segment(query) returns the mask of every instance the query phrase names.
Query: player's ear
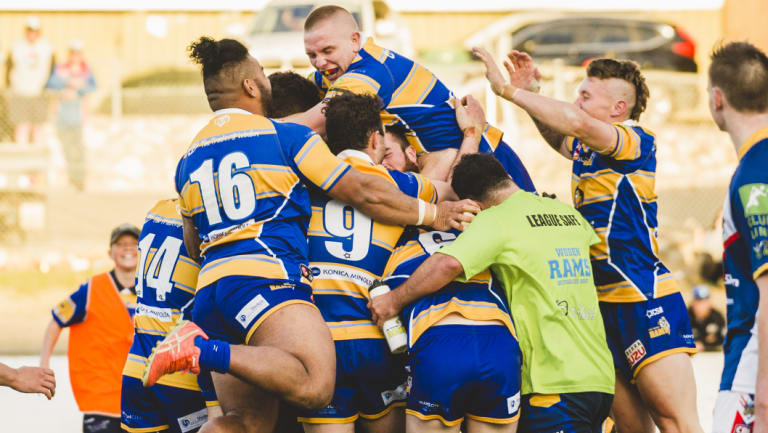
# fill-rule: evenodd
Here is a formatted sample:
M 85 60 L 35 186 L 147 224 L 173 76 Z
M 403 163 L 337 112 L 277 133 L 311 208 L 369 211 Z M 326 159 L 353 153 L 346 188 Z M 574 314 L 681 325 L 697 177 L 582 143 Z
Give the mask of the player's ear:
M 626 113 L 628 109 L 628 105 L 626 101 L 619 99 L 614 105 L 612 115 L 614 117 L 619 117 Z
M 242 86 L 245 93 L 251 97 L 255 98 L 259 98 L 259 91 L 254 80 L 246 78 L 242 82 Z
M 356 54 L 361 48 L 361 36 L 359 32 L 356 31 L 352 33 L 351 40 Z
M 725 103 L 725 99 L 724 95 L 722 91 L 719 87 L 712 87 L 712 95 L 714 107 L 716 110 L 720 110 L 724 107 Z
M 404 152 L 406 157 L 409 161 L 415 165 L 417 165 L 418 160 L 417 156 L 417 152 L 413 146 L 409 145 L 405 150 Z

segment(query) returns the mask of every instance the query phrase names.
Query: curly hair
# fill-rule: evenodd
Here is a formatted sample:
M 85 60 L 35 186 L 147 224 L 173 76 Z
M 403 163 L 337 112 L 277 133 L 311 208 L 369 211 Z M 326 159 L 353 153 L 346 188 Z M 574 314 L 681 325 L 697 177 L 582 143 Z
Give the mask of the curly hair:
M 198 40 L 189 45 L 188 49 L 190 57 L 195 63 L 202 65 L 202 73 L 204 79 L 215 76 L 225 67 L 238 64 L 244 61 L 248 55 L 248 51 L 246 47 L 238 41 L 231 39 L 224 39 L 217 41 L 207 36 L 203 36 Z
M 271 85 L 272 100 L 270 116 L 276 118 L 284 117 L 289 115 L 306 111 L 313 107 L 322 100 L 319 90 L 311 81 L 300 75 L 292 71 L 271 73 L 268 77 Z
M 604 58 L 594 60 L 587 65 L 587 76 L 602 79 L 617 78 L 625 81 L 634 86 L 635 92 L 635 101 L 630 114 L 630 118 L 637 121 L 646 108 L 649 95 L 649 90 L 644 78 L 637 64 L 630 60 L 619 60 Z
M 451 180 L 451 186 L 460 199 L 470 199 L 480 201 L 485 200 L 493 192 L 509 184 L 512 180 L 500 162 L 492 154 L 474 153 L 463 156 L 453 170 L 453 176 Z
M 768 58 L 765 53 L 750 43 L 744 42 L 735 42 L 715 47 L 711 55 L 712 62 L 709 69 L 709 78 L 711 86 L 720 88 L 725 95 L 726 99 L 735 110 L 742 112 L 765 112 L 768 108 Z
M 380 111 L 383 105 L 381 100 L 378 96 L 369 94 L 356 94 L 349 92 L 345 92 L 329 100 L 324 108 L 326 119 L 326 132 L 330 149 L 335 155 L 347 149 L 363 150 L 367 148 L 369 137 L 374 133 L 383 134 L 383 128 L 380 116 Z

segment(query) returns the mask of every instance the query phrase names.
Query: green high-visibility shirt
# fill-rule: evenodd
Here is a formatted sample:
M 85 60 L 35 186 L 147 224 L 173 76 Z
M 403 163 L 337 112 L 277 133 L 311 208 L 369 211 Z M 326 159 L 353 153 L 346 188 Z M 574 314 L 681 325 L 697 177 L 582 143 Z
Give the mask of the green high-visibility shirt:
M 520 190 L 513 194 L 500 204 L 482 211 L 453 243 L 442 248 L 438 252 L 454 257 L 461 263 L 464 273 L 457 280 L 462 281 L 490 267 L 503 286 L 506 293 L 523 357 L 521 390 L 523 394 L 550 394 L 588 392 L 614 393 L 615 374 L 611 354 L 608 348 L 590 263 L 589 248 L 600 241 L 592 228 L 574 208 L 557 200 L 542 197 Z

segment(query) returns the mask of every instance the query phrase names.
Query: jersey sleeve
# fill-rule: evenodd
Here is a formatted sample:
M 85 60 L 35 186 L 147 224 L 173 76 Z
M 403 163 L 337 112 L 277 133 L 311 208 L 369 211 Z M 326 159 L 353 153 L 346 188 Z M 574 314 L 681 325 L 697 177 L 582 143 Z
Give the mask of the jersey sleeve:
M 617 123 L 612 125 L 616 133 L 616 141 L 612 149 L 606 152 L 600 152 L 604 155 L 612 159 L 622 161 L 632 161 L 641 157 L 643 148 L 644 141 L 634 128 L 620 123 Z
M 496 262 L 498 257 L 503 251 L 505 243 L 503 236 L 499 236 L 497 228 L 498 222 L 488 214 L 484 215 L 482 211 L 465 230 L 452 243 L 441 248 L 438 252 L 454 257 L 461 263 L 464 273 L 455 279 L 460 282 L 464 282 L 483 271 Z
M 325 98 L 326 100 L 343 93 L 350 92 L 357 94 L 370 94 L 377 95 L 382 86 L 377 80 L 366 74 L 355 72 L 348 72 L 337 79 L 329 88 Z
M 588 241 L 588 245 L 593 245 L 598 244 L 602 241 L 597 235 L 594 230 L 592 226 L 581 214 L 577 213 L 576 215 L 580 222 L 581 226 L 584 230 Z
M 185 176 L 184 178 L 183 168 L 185 160 L 186 159 L 182 158 L 177 165 L 175 174 L 174 179 L 176 192 L 177 192 L 179 200 L 179 209 L 182 216 L 190 216 L 192 215 L 185 199 L 185 194 L 183 194 L 186 181 Z
M 576 140 L 578 140 L 574 137 L 572 137 L 568 136 L 570 137 L 565 137 L 565 145 L 567 150 L 570 155 L 574 155 L 573 154 L 576 144 Z
M 406 195 L 423 200 L 430 203 L 437 203 L 438 199 L 437 191 L 433 183 L 427 178 L 415 173 L 407 172 L 402 172 L 393 170 L 389 170 L 389 172 L 399 189 Z
M 753 279 L 756 280 L 761 276 L 768 272 L 768 181 L 744 184 L 738 188 L 738 192 L 741 204 L 743 208 L 748 230 L 748 233 L 742 233 L 745 242 L 749 248 L 750 259 L 750 263 Z
M 333 188 L 341 177 L 351 168 L 349 164 L 333 155 L 321 137 L 308 128 L 298 125 L 293 126 L 302 130 L 291 131 L 294 138 L 290 156 L 299 175 L 325 192 Z
M 52 309 L 52 314 L 53 318 L 60 327 L 66 327 L 83 322 L 85 320 L 89 288 L 89 283 L 85 283 L 79 287 L 79 289 L 63 300 Z

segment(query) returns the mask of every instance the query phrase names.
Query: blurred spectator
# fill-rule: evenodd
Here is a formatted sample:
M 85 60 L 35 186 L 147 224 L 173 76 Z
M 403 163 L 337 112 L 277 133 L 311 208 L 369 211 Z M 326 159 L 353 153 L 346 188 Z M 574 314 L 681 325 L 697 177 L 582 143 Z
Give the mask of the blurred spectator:
M 704 285 L 699 285 L 693 288 L 693 300 L 688 310 L 697 350 L 714 351 L 720 350 L 723 342 L 725 329 L 725 321 L 723 316 L 720 312 L 713 308 L 710 298 L 710 290 L 708 286 Z
M 57 130 L 62 146 L 67 165 L 67 169 L 70 181 L 78 190 L 84 189 L 85 175 L 85 150 L 83 140 L 83 123 L 86 113 L 85 96 L 95 90 L 95 81 L 91 70 L 85 61 L 82 53 L 83 43 L 79 40 L 74 40 L 70 43 L 67 60 L 63 63 L 56 65 L 46 87 L 57 92 Z
M 25 37 L 13 44 L 6 65 L 7 69 L 6 73 L 7 85 L 10 89 L 9 108 L 10 121 L 15 125 L 15 141 L 19 144 L 37 143 L 40 126 L 45 120 L 47 109 L 43 92 L 46 81 L 50 75 L 53 62 L 53 48 L 49 42 L 41 37 L 40 22 L 37 17 L 29 17 L 25 22 Z

